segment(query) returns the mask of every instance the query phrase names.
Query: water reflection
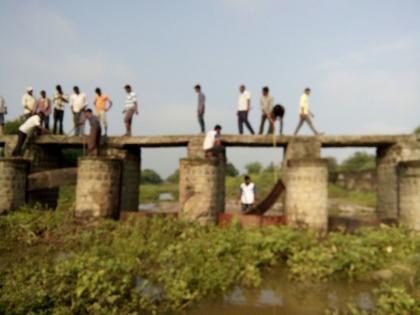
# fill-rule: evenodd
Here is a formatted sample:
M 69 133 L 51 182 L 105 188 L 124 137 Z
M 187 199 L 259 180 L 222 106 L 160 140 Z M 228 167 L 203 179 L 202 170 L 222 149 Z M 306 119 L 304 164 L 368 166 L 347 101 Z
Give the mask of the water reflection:
M 260 288 L 256 289 L 236 287 L 224 297 L 210 300 L 200 304 L 194 308 L 185 312 L 185 314 L 192 315 L 249 315 L 253 314 L 266 315 L 280 314 L 289 315 L 323 315 L 328 308 L 335 309 L 343 309 L 348 303 L 352 302 L 367 310 L 372 309 L 374 306 L 371 293 L 373 288 L 373 284 L 361 283 L 354 283 L 334 281 L 315 284 L 306 284 L 293 282 L 288 280 L 285 271 L 285 267 L 279 267 L 266 273 L 264 280 Z

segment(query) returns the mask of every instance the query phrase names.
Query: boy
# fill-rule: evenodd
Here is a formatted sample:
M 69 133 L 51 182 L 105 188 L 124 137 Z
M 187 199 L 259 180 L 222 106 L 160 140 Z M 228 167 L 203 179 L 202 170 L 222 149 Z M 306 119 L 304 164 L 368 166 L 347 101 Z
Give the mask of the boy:
M 245 182 L 240 185 L 240 191 L 241 195 L 240 199 L 241 203 L 241 208 L 242 212 L 246 212 L 252 209 L 254 205 L 256 197 L 256 188 L 255 184 L 251 182 L 251 178 L 248 175 L 244 177 Z

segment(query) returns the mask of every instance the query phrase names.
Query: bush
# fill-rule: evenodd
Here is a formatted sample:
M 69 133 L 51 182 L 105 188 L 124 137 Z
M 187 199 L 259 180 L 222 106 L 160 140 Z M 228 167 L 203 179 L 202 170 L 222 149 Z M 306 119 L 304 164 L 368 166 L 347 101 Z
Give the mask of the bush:
M 159 184 L 163 182 L 162 178 L 160 176 L 157 172 L 151 169 L 145 169 L 141 171 L 141 183 L 144 184 Z
M 4 128 L 4 133 L 7 134 L 11 135 L 12 134 L 18 134 L 19 128 L 20 126 L 24 121 L 22 117 L 20 117 L 16 119 L 11 121 L 6 121 Z
M 179 169 L 175 170 L 166 180 L 167 182 L 172 183 L 178 183 L 179 181 Z
M 239 172 L 234 165 L 230 162 L 229 161 L 226 165 L 226 176 L 235 177 L 239 175 Z
M 376 165 L 376 157 L 373 155 L 368 154 L 364 152 L 355 152 L 352 156 L 345 160 L 343 162 L 340 167 L 340 171 L 349 171 L 353 172 L 371 170 L 375 169 Z
M 252 162 L 254 163 L 250 163 L 246 165 L 245 164 L 245 168 L 248 174 L 257 174 L 261 173 L 262 167 L 261 163 L 257 162 Z

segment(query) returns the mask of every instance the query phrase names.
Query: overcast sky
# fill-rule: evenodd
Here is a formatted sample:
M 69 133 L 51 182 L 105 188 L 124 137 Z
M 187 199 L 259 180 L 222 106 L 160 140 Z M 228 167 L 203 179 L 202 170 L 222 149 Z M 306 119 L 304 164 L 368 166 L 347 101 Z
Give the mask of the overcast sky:
M 134 119 L 134 135 L 183 134 L 197 133 L 195 84 L 200 82 L 207 97 L 206 120 L 208 127 L 220 122 L 224 133 L 237 133 L 236 112 L 239 84 L 246 84 L 252 95 L 253 108 L 250 115 L 254 129 L 258 128 L 260 113 L 258 101 L 262 86 L 268 85 L 276 101 L 286 107 L 286 133 L 292 133 L 297 122 L 298 100 L 305 86 L 312 87 L 311 108 L 316 115 L 315 124 L 326 134 L 408 133 L 420 124 L 420 0 L 289 0 L 234 0 L 66 1 L 15 1 L 0 0 L 0 93 L 7 101 L 10 119 L 22 113 L 20 99 L 27 85 L 33 86 L 37 95 L 42 88 L 51 96 L 56 84 L 60 83 L 68 94 L 76 83 L 93 101 L 95 87 L 100 86 L 113 100 L 116 106 L 109 112 L 110 134 L 124 134 L 121 110 L 125 97 L 122 87 L 129 82 L 140 100 L 140 115 Z M 185 149 L 147 149 L 143 155 L 143 167 L 153 168 L 166 176 L 177 167 L 179 158 L 185 155 Z M 279 163 L 282 153 L 272 149 L 230 149 L 227 156 L 240 168 L 249 161 L 259 160 L 266 164 L 272 161 Z M 340 159 L 350 151 L 326 151 L 324 155 L 336 154 Z M 66 109 L 66 130 L 71 129 L 70 112 Z

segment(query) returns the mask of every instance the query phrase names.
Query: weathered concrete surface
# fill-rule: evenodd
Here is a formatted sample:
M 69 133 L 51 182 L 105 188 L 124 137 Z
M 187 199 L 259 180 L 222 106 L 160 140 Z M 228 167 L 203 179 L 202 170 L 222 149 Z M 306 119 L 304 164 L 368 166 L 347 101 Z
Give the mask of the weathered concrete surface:
M 0 214 L 13 210 L 24 204 L 26 200 L 27 175 L 29 171 L 30 163 L 28 160 L 22 159 L 6 159 L 2 158 L 0 161 Z
M 337 147 L 375 147 L 391 145 L 401 141 L 420 141 L 420 136 L 409 134 L 402 134 L 400 135 L 338 135 L 312 136 L 276 136 L 275 139 L 276 146 L 280 146 L 284 147 L 292 141 L 298 139 L 304 141 L 319 141 L 322 147 L 328 148 Z M 103 143 L 113 147 L 137 146 L 144 147 L 186 147 L 190 141 L 196 140 L 201 141 L 205 138 L 201 135 L 172 135 L 170 136 L 144 136 L 122 137 L 111 137 L 103 138 Z M 222 139 L 224 146 L 249 147 L 273 147 L 273 137 L 269 135 L 259 135 L 255 136 L 249 135 L 227 135 L 223 134 Z M 44 135 L 38 137 L 34 140 L 36 144 L 59 144 L 63 147 L 81 147 L 86 141 L 82 137 L 55 135 Z M 15 141 L 16 136 L 5 135 L 0 137 L 0 146 L 3 146 L 6 142 Z
M 399 163 L 398 171 L 399 179 L 398 191 L 399 193 L 399 221 L 409 228 L 420 233 L 420 160 L 415 161 L 411 161 Z
M 76 203 L 75 216 L 84 219 L 103 217 L 113 218 L 117 219 L 120 213 L 121 193 L 122 161 L 118 159 L 106 157 L 84 157 L 79 159 L 77 174 L 76 199 Z
M 38 190 L 54 188 L 66 185 L 72 185 L 76 184 L 77 180 L 77 168 L 61 168 L 57 169 L 29 174 L 28 179 L 28 186 L 27 191 L 34 191 Z
M 311 228 L 322 231 L 326 231 L 328 226 L 328 176 L 327 161 L 320 159 L 293 159 L 288 161 L 288 168 L 285 204 L 285 210 L 288 224 L 295 227 Z

